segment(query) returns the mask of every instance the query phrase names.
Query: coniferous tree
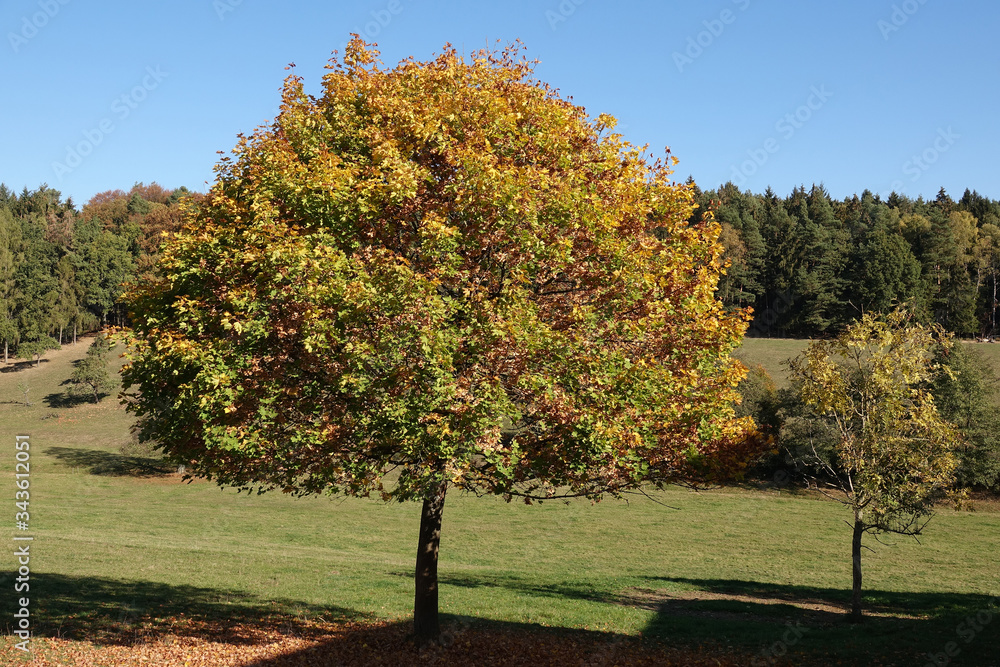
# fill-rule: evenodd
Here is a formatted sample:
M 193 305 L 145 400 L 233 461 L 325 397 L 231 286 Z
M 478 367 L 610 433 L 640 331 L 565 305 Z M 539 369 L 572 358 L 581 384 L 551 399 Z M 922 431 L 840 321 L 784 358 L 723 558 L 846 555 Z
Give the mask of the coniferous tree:
M 58 293 L 53 315 L 58 328 L 58 341 L 62 345 L 64 331 L 80 321 L 80 311 L 82 307 L 83 290 L 77 279 L 77 269 L 70 255 L 63 255 L 56 264 L 56 276 L 58 283 Z
M 928 280 L 931 312 L 936 321 L 948 330 L 959 335 L 970 335 L 978 329 L 975 316 L 976 292 L 964 263 L 966 252 L 960 236 L 961 232 L 945 215 L 944 207 L 933 205 L 926 208 L 930 224 L 927 253 L 924 262 L 925 275 Z
M 791 289 L 796 299 L 789 322 L 790 331 L 796 335 L 820 335 L 835 330 L 843 321 L 843 276 L 847 262 L 845 234 L 839 227 L 825 191 L 816 185 L 808 195 L 803 187 L 796 189 L 786 203 L 789 214 L 797 220 L 796 260 Z
M 16 315 L 17 305 L 17 269 L 20 262 L 21 244 L 21 227 L 14 219 L 5 203 L 0 205 L 0 341 L 3 345 L 4 355 L 4 364 L 8 363 L 10 347 L 18 342 L 18 331 Z M 4 202 L 9 201 L 6 187 L 2 187 L 0 194 Z
M 921 267 L 905 240 L 900 234 L 889 231 L 884 224 L 879 224 L 868 236 L 864 244 L 857 250 L 852 273 L 855 278 L 851 291 L 857 297 L 860 312 L 888 313 L 900 303 L 908 302 L 917 311 L 922 304 L 922 294 Z
M 847 281 L 845 277 L 848 265 L 851 242 L 850 234 L 834 213 L 829 195 L 822 185 L 813 185 L 806 203 L 810 220 L 821 232 L 820 244 L 817 248 L 820 255 L 816 264 L 816 274 L 819 286 L 814 298 L 814 312 L 827 323 L 821 332 L 833 332 L 838 330 L 851 319 L 847 312 L 848 308 L 846 296 Z
M 1000 202 L 995 201 L 984 197 L 974 190 L 966 189 L 964 195 L 958 203 L 956 209 L 960 211 L 965 211 L 971 214 L 978 220 L 981 225 L 989 224 L 1000 225 Z
M 21 219 L 21 245 L 15 280 L 14 316 L 20 341 L 18 345 L 32 343 L 34 349 L 43 342 L 47 343 L 50 334 L 56 327 L 55 313 L 59 290 L 55 267 L 58 261 L 58 248 L 44 237 L 45 224 L 39 213 L 35 212 Z
M 109 315 L 115 311 L 125 283 L 134 275 L 134 258 L 128 247 L 128 240 L 108 230 L 101 230 L 95 220 L 78 226 L 78 244 L 75 257 L 79 279 L 84 292 L 83 303 L 103 324 L 108 322 Z
M 750 329 L 750 334 L 764 336 L 784 335 L 789 318 L 789 313 L 795 301 L 795 295 L 792 290 L 795 271 L 799 258 L 799 251 L 796 221 L 789 215 L 784 203 L 769 187 L 762 198 L 763 214 L 760 230 L 766 253 L 769 259 L 762 268 L 762 278 L 763 290 L 755 305 L 755 317 Z

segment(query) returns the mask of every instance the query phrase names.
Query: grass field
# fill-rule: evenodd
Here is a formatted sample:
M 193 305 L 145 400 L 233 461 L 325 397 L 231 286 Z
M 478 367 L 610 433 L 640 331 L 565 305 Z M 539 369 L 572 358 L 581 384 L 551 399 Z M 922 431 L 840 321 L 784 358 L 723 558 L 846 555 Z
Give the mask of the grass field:
M 748 366 L 762 365 L 772 377 L 779 388 L 788 385 L 788 370 L 786 362 L 804 351 L 809 341 L 805 340 L 789 339 L 746 338 L 735 355 Z M 1000 344 L 962 341 L 961 344 L 981 355 L 985 361 L 991 365 L 999 378 L 1000 376 Z
M 787 491 L 734 489 L 695 493 L 677 488 L 628 501 L 549 503 L 533 507 L 456 494 L 447 499 L 441 549 L 441 607 L 454 644 L 420 660 L 442 664 L 633 664 L 656 651 L 679 664 L 788 664 L 925 665 L 930 655 L 959 650 L 948 665 L 999 665 L 1000 573 L 995 556 L 1000 546 L 1000 513 L 940 511 L 919 544 L 912 540 L 871 541 L 864 557 L 866 600 L 873 615 L 859 627 L 843 621 L 850 582 L 850 532 L 840 505 Z M 31 608 L 36 664 L 141 664 L 146 647 L 160 649 L 158 664 L 379 664 L 401 664 L 371 647 L 405 645 L 405 621 L 410 612 L 419 507 L 362 500 L 239 495 L 204 482 L 183 483 L 174 471 L 130 445 L 129 418 L 111 397 L 98 405 L 70 401 L 61 387 L 89 340 L 50 354 L 39 367 L 9 366 L 0 373 L 0 462 L 12 498 L 15 434 L 28 434 L 31 442 Z M 744 347 L 745 359 L 773 369 L 801 341 L 749 341 Z M 11 529 L 0 584 L 0 626 L 11 632 L 15 609 Z M 0 664 L 19 664 L 14 637 L 0 637 Z M 307 647 L 320 647 L 341 659 L 311 663 Z M 18 383 L 27 383 L 32 406 L 24 407 Z M 279 660 L 267 646 L 295 648 Z M 224 650 L 225 660 L 200 656 Z M 524 662 L 518 651 L 538 651 Z

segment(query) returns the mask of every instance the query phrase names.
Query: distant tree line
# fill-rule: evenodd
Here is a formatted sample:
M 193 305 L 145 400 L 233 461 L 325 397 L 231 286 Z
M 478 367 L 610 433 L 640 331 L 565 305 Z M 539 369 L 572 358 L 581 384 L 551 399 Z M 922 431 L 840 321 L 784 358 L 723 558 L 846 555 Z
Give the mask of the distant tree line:
M 719 296 L 730 308 L 754 307 L 754 320 L 747 335 L 765 337 L 831 337 L 866 312 L 887 313 L 898 303 L 907 302 L 924 323 L 937 323 L 960 337 L 991 336 L 997 333 L 998 279 L 1000 272 L 1000 203 L 968 190 L 955 202 L 942 188 L 933 202 L 894 193 L 884 199 L 868 190 L 840 201 L 832 199 L 822 186 L 800 187 L 782 199 L 769 188 L 763 195 L 744 192 L 730 182 L 715 190 L 696 190 L 700 206 L 695 221 L 711 209 L 722 226 L 721 240 L 731 265 L 719 284 Z
M 185 188 L 170 191 L 154 183 L 149 185 L 137 184 L 128 192 L 113 190 L 96 195 L 78 211 L 71 198 L 63 200 L 60 192 L 45 185 L 16 194 L 0 183 L 0 342 L 5 364 L 12 354 L 22 358 L 35 358 L 82 333 L 124 323 L 124 311 L 119 302 L 123 284 L 152 273 L 162 233 L 177 230 L 181 217 L 180 200 L 194 195 Z
M 868 191 L 837 201 L 820 185 L 797 188 L 785 198 L 768 189 L 762 194 L 743 191 L 730 182 L 710 191 L 693 186 L 699 206 L 692 223 L 711 210 L 722 227 L 721 239 L 730 265 L 719 285 L 718 297 L 730 308 L 753 307 L 754 318 L 747 335 L 773 337 L 830 337 L 866 312 L 888 313 L 896 303 L 907 302 L 923 322 L 936 323 L 962 337 L 997 335 L 1000 291 L 1000 203 L 969 190 L 956 202 L 942 188 L 933 202 L 894 193 L 884 199 Z M 139 183 L 129 191 L 111 190 L 96 195 L 80 209 L 48 185 L 16 194 L 0 183 L 0 336 L 5 362 L 11 353 L 26 358 L 108 324 L 124 324 L 125 312 L 118 302 L 123 283 L 152 273 L 162 233 L 179 229 L 182 198 L 198 196 L 183 187 L 173 190 Z

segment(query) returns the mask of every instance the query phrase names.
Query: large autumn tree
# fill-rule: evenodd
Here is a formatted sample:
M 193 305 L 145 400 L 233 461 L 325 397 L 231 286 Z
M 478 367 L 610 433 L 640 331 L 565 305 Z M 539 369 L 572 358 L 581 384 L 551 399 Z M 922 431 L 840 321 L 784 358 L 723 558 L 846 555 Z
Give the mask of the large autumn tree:
M 332 59 L 318 98 L 306 94 L 299 76 L 287 77 L 279 117 L 246 138 L 217 166 L 217 181 L 203 202 L 189 206 L 183 230 L 162 247 L 159 280 L 139 285 L 126 297 L 134 330 L 124 379 L 144 437 L 219 484 L 301 494 L 334 493 L 423 502 L 416 567 L 415 632 L 421 640 L 437 636 L 437 557 L 444 499 L 449 488 L 532 500 L 622 493 L 649 481 L 658 484 L 724 475 L 742 463 L 753 422 L 735 418 L 731 404 L 744 368 L 728 356 L 746 328 L 745 314 L 728 315 L 713 294 L 722 268 L 718 226 L 709 219 L 691 226 L 692 190 L 670 181 L 671 158 L 654 161 L 613 131 L 613 117 L 593 117 L 533 78 L 533 68 L 516 47 L 462 57 L 449 47 L 431 62 L 404 61 L 391 70 L 381 69 L 375 48 L 354 37 L 341 63 Z

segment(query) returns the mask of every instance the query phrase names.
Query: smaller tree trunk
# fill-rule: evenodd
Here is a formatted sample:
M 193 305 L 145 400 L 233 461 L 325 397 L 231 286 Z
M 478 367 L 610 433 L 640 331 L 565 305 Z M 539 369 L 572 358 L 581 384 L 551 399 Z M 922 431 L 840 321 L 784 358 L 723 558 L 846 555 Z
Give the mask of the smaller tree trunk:
M 441 635 L 438 614 L 438 581 L 437 572 L 439 545 L 444 502 L 447 490 L 447 482 L 443 482 L 432 494 L 424 499 L 421 517 L 415 576 L 414 633 L 419 644 L 423 645 L 435 640 Z
M 77 326 L 76 322 L 74 322 L 73 335 L 73 344 L 75 345 L 77 342 Z
M 851 622 L 857 623 L 862 621 L 862 599 L 861 595 L 862 587 L 862 568 L 861 559 L 862 537 L 864 530 L 864 525 L 860 519 L 856 518 L 854 526 L 852 549 L 853 571 L 853 586 L 852 599 Z
M 993 270 L 993 309 L 990 313 L 990 336 L 992 337 L 997 329 L 997 272 Z

